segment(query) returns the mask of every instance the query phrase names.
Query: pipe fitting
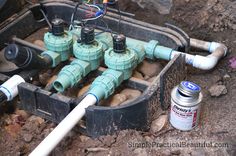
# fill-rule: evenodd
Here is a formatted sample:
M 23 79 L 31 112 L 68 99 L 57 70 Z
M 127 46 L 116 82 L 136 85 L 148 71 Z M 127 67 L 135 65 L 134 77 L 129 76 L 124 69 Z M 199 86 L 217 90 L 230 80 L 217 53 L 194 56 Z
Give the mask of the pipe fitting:
M 128 49 L 131 49 L 137 54 L 138 58 L 138 64 L 142 62 L 145 58 L 145 50 L 144 46 L 146 42 L 141 41 L 129 38 L 128 37 L 126 42 Z
M 49 57 L 51 61 L 51 67 L 56 67 L 59 63 L 60 65 L 61 59 L 60 54 L 52 51 L 45 51 L 41 53 L 41 56 L 44 57 Z
M 156 47 L 159 43 L 158 41 L 153 40 L 152 39 L 149 43 L 145 44 L 146 57 L 150 59 L 155 59 L 155 56 L 154 55 Z
M 210 55 L 206 57 L 197 55 L 194 58 L 192 63 L 193 67 L 195 67 L 199 69 L 205 70 L 209 70 L 213 69 L 216 65 L 218 61 L 218 58 Z
M 220 51 L 224 52 L 224 55 L 222 56 L 226 56 L 227 54 L 228 48 L 223 44 L 215 42 L 211 42 L 209 49 L 210 54 L 211 53 L 214 53 L 216 50 L 220 48 L 221 49 L 223 49 Z
M 92 84 L 88 93 L 94 95 L 97 99 L 97 101 L 100 101 L 102 99 L 107 98 L 114 93 L 115 89 L 121 84 L 124 79 L 124 77 L 123 73 L 115 70 L 109 69 L 107 69 L 107 70 L 103 72 L 103 74 L 95 79 Z
M 153 40 L 151 41 L 145 45 L 146 57 L 151 59 L 155 59 L 155 58 L 159 59 L 170 60 L 172 51 L 173 51 L 173 49 L 162 46 L 159 45 L 158 41 L 155 41 Z
M 91 71 L 91 67 L 89 63 L 81 60 L 73 60 L 71 64 L 66 66 L 62 69 L 58 75 L 57 79 L 54 81 L 53 86 L 58 92 L 63 92 L 66 88 L 71 87 L 72 87 L 76 84 Z

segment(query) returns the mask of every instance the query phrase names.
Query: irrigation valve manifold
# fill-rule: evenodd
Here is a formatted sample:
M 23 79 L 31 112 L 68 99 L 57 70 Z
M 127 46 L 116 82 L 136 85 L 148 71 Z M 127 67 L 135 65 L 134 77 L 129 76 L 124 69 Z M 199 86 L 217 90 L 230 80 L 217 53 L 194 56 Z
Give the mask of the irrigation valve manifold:
M 96 78 L 92 84 L 87 94 L 83 100 L 74 108 L 68 116 L 63 119 L 60 123 L 40 144 L 30 155 L 32 156 L 40 154 L 45 155 L 49 154 L 64 137 L 77 123 L 85 114 L 85 109 L 89 106 L 93 105 L 97 103 L 101 100 L 109 97 L 122 82 L 122 81 L 126 80 L 131 77 L 133 69 L 136 67 L 139 62 L 140 58 L 143 58 L 144 53 L 140 56 L 141 52 L 138 53 L 126 47 L 126 39 L 124 35 L 115 35 L 113 38 L 113 48 L 108 49 L 105 53 L 105 63 L 109 68 L 105 71 L 104 71 L 102 75 Z M 116 63 L 118 64 L 114 64 L 114 60 Z

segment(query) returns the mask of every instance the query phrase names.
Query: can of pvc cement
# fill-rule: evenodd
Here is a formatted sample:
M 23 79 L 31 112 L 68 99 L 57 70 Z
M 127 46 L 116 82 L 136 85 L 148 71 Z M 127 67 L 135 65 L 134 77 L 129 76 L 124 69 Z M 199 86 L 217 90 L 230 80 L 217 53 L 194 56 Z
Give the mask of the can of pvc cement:
M 200 112 L 200 103 L 202 99 L 201 89 L 197 84 L 187 81 L 182 81 L 179 85 L 174 88 L 171 93 L 171 103 L 170 118 L 170 122 L 172 126 L 178 129 L 186 131 L 192 129 L 198 125 L 199 118 Z

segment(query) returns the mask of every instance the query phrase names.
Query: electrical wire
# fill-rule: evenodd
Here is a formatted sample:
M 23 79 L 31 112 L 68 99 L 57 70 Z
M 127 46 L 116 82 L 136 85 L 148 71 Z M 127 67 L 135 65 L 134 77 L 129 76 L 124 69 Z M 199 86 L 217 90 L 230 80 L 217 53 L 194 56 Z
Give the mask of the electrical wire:
M 110 30 L 107 24 L 103 19 L 103 18 L 106 14 L 107 10 L 107 6 L 108 0 L 103 0 L 103 7 L 102 9 L 97 5 L 95 1 L 94 2 L 93 0 L 94 4 L 88 4 L 92 0 L 88 0 L 86 4 L 84 1 L 83 5 L 88 6 L 86 7 L 90 8 L 90 15 L 96 17 L 92 17 L 84 19 L 83 19 L 80 21 L 74 20 L 74 17 L 76 13 L 77 9 L 79 6 L 79 4 L 78 3 L 75 7 L 75 9 L 71 17 L 71 24 L 69 28 L 69 30 L 76 29 L 84 25 L 89 21 L 94 21 L 98 19 L 101 19 L 101 22 L 103 22 L 105 26 L 105 30 L 103 27 L 103 29 L 99 28 L 104 31 L 95 34 L 98 35 L 99 35 L 105 32 L 110 32 L 112 36 L 113 33 L 111 29 Z M 93 15 L 92 13 L 93 9 L 96 9 L 96 11 Z M 98 24 L 94 24 L 96 25 Z M 96 27 L 98 26 L 94 26 Z
M 40 11 L 43 15 L 44 17 L 44 18 L 46 21 L 50 29 L 52 29 L 52 26 L 47 17 L 45 13 L 41 8 Z
M 116 3 L 116 7 L 118 11 L 119 16 L 118 27 L 118 33 L 121 33 L 121 25 L 120 27 L 121 23 L 121 19 L 122 20 L 120 8 L 119 4 L 119 0 L 117 0 Z
M 76 14 L 78 8 L 80 4 L 79 2 L 78 2 L 75 7 L 74 10 L 74 12 L 72 13 L 70 25 L 69 31 L 72 27 L 73 29 L 74 22 L 73 24 L 74 20 L 74 17 Z

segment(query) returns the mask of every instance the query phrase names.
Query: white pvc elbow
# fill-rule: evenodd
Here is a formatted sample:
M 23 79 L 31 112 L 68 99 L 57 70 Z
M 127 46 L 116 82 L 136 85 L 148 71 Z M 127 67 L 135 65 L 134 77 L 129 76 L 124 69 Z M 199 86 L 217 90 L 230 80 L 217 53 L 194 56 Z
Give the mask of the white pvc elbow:
M 204 70 L 209 70 L 213 69 L 216 65 L 219 59 L 220 58 L 218 58 L 214 56 L 210 55 L 206 57 L 198 55 L 197 54 L 194 58 L 192 63 L 193 67 Z
M 202 50 L 206 50 L 211 54 L 207 56 L 194 55 L 182 53 L 186 56 L 186 63 L 191 65 L 196 68 L 203 70 L 210 70 L 214 68 L 217 64 L 219 60 L 227 54 L 227 47 L 223 44 L 215 42 L 208 42 L 195 39 L 190 39 L 190 43 L 191 47 L 197 48 Z M 174 51 L 174 53 L 175 53 L 177 54 L 178 53 Z

